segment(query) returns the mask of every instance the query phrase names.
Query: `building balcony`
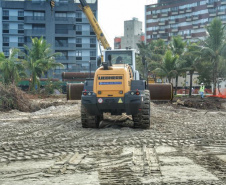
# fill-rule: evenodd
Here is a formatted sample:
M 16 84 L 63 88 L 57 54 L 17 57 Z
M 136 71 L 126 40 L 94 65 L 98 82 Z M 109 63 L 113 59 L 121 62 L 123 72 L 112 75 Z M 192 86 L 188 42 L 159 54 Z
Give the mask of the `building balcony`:
M 168 16 L 168 12 L 165 12 L 160 14 L 162 15 L 160 16 L 164 17 Z
M 190 35 L 186 35 L 185 38 L 187 39 L 191 39 L 193 37 Z
M 174 15 L 178 15 L 178 11 L 176 10 L 177 11 L 172 11 L 171 14 Z
M 58 37 L 75 37 L 76 36 L 75 31 L 76 30 L 72 30 L 60 29 L 62 30 L 59 29 L 57 30 L 55 30 L 55 36 Z
M 166 33 L 165 29 L 159 29 L 159 33 Z
M 46 31 L 44 30 L 36 30 L 32 29 L 34 30 L 24 30 L 24 35 L 27 36 L 42 36 L 46 34 Z
M 221 5 L 226 5 L 226 0 L 221 0 Z
M 70 24 L 75 24 L 75 19 L 71 17 L 55 17 L 55 22 L 58 24 L 67 24 L 72 23 Z
M 155 19 L 158 18 L 158 15 L 156 14 L 151 17 Z
M 86 18 L 76 18 L 75 21 L 76 19 L 76 23 L 89 23 L 88 19 Z
M 186 13 L 188 13 L 192 12 L 192 8 L 187 8 L 186 11 Z
M 201 23 L 200 26 L 200 28 L 204 28 L 206 25 L 206 23 Z
M 58 50 L 75 50 L 75 43 L 70 43 L 66 44 L 55 44 L 55 49 Z
M 181 14 L 185 13 L 185 11 L 186 10 L 182 9 L 180 10 L 179 11 L 180 15 Z
M 11 21 L 22 22 L 24 21 L 24 17 L 12 16 L 4 16 L 3 14 L 2 19 L 3 23 L 4 21 L 11 22 Z
M 216 14 L 220 15 L 224 15 L 225 14 L 225 10 L 218 10 L 218 13 Z
M 172 30 L 170 31 L 174 32 L 178 32 L 178 28 L 172 28 Z
M 213 8 L 214 6 L 214 2 L 210 3 L 208 3 L 207 6 L 207 8 Z
M 223 24 L 226 24 L 226 18 L 222 19 L 221 19 Z
M 9 29 L 4 29 L 3 27 L 2 33 L 5 34 L 11 34 L 15 35 L 13 34 L 18 35 L 25 33 L 24 32 L 24 30 L 11 29 L 7 28 Z M 23 33 L 22 32 L 23 30 Z
M 56 61 L 62 63 L 76 63 L 76 61 L 79 62 L 85 62 L 92 61 L 96 61 L 96 57 L 94 56 L 95 57 L 87 56 L 58 56 L 57 58 L 56 56 Z
M 24 17 L 24 23 L 45 23 L 45 17 L 43 16 L 28 16 Z
M 193 29 L 198 29 L 199 28 L 199 24 L 193 24 L 192 27 L 193 25 Z
M 75 32 L 78 37 L 78 35 L 81 36 L 93 36 L 96 34 L 94 32 L 90 31 L 77 31 Z
M 91 48 L 95 49 L 96 48 L 96 44 L 92 44 L 88 43 L 84 44 L 86 43 L 76 43 L 75 45 L 76 49 L 80 49 L 78 48 L 85 49 L 93 49 Z
M 160 25 L 165 25 L 165 21 L 161 21 L 157 24 Z
M 3 48 L 13 48 L 24 47 L 24 43 L 12 42 L 3 42 L 2 44 Z
M 192 21 L 192 18 L 190 17 L 186 17 L 186 21 Z
M 173 24 L 177 21 L 174 19 L 170 19 L 169 22 L 169 24 Z
M 217 15 L 215 11 L 215 13 L 213 12 L 211 13 L 209 13 L 210 18 L 211 17 L 215 17 Z
M 194 15 L 192 18 L 192 20 L 198 20 L 199 19 L 199 15 Z

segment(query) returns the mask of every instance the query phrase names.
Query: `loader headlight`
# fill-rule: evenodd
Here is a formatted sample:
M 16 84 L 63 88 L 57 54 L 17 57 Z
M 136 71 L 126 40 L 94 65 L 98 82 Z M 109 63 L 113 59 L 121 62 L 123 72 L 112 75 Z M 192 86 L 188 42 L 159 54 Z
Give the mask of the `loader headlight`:
M 119 94 L 123 94 L 123 91 L 119 91 Z
M 86 97 L 87 93 L 88 92 L 83 92 L 83 96 L 84 94 Z
M 101 94 L 101 91 L 98 91 L 98 94 Z
M 129 94 L 134 95 L 134 92 L 133 91 Z

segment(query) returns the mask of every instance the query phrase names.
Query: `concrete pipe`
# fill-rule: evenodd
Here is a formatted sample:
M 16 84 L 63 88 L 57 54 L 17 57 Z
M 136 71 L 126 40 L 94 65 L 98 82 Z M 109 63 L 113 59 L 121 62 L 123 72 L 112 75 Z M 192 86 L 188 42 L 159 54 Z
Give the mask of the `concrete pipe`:
M 81 98 L 82 92 L 84 88 L 84 84 L 80 83 L 81 84 L 69 83 L 67 85 L 67 100 L 81 100 Z
M 173 99 L 173 85 L 171 84 L 161 84 L 155 83 L 157 84 L 148 84 L 148 88 L 150 92 L 150 99 L 153 100 L 159 100 L 168 101 Z
M 94 77 L 94 73 L 87 73 L 73 72 L 63 72 L 62 74 L 62 78 L 64 82 L 66 80 L 67 82 L 67 79 L 71 79 L 71 80 L 75 79 L 76 80 L 81 79 L 85 80 L 87 78 L 92 78 Z

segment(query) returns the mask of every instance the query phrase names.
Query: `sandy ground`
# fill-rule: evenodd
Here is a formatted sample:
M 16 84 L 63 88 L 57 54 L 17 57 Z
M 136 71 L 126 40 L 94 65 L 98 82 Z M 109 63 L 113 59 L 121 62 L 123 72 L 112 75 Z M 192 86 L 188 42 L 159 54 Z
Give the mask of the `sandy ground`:
M 225 109 L 207 110 L 203 109 L 189 108 L 176 105 L 172 106 L 168 104 L 157 104 L 151 103 L 151 128 L 146 130 L 132 128 L 133 124 L 131 117 L 125 116 L 113 116 L 105 114 L 99 129 L 86 129 L 82 128 L 80 118 L 80 101 L 65 103 L 65 100 L 59 100 L 58 106 L 53 106 L 31 113 L 20 112 L 15 110 L 8 112 L 0 112 L 0 185 L 33 185 L 68 184 L 79 185 L 130 184 L 153 184 L 160 185 L 165 184 L 176 185 L 181 184 L 186 185 L 191 184 L 206 185 L 222 185 L 226 184 L 226 113 Z

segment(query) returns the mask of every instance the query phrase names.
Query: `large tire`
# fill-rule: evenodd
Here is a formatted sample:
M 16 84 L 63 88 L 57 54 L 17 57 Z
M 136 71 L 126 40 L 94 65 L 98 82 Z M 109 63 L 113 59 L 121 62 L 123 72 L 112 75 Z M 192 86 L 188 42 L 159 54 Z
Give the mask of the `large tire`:
M 100 121 L 103 119 L 103 116 L 98 116 L 89 114 L 86 109 L 84 105 L 81 105 L 81 117 L 82 127 L 85 128 L 98 128 L 99 126 Z
M 141 105 L 140 109 L 141 109 L 139 113 L 135 115 L 132 115 L 134 123 L 134 127 L 137 128 L 141 128 L 146 129 L 150 128 L 150 94 L 148 90 L 145 90 L 144 93 L 145 94 L 144 99 Z

